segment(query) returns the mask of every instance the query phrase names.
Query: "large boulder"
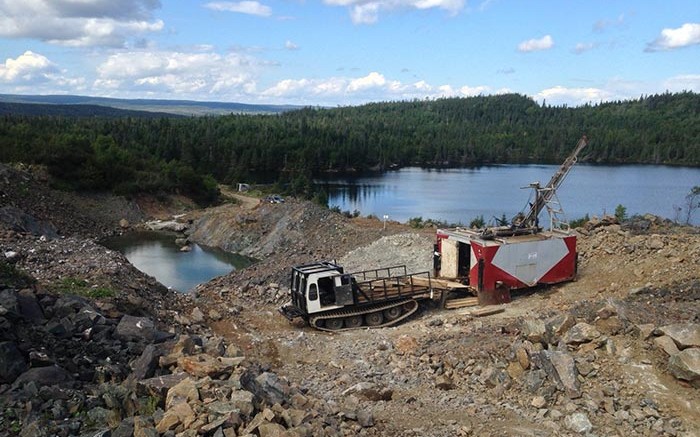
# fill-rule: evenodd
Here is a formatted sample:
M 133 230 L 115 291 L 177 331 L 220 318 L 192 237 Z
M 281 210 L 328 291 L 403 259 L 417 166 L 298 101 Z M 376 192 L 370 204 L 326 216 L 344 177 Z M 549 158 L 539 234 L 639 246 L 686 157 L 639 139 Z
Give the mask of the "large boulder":
M 352 394 L 370 401 L 391 400 L 394 392 L 389 388 L 380 386 L 371 382 L 360 382 L 350 387 L 341 394 L 345 396 Z
M 568 397 L 572 399 L 578 398 L 582 396 L 582 392 L 578 378 L 578 373 L 574 359 L 571 355 L 564 351 L 544 350 L 540 352 L 540 360 L 544 369 L 550 377 L 554 379 L 560 389 L 565 392 Z
M 250 369 L 241 375 L 240 380 L 241 386 L 246 390 L 254 394 L 257 398 L 265 401 L 272 405 L 276 403 L 283 405 L 288 401 L 291 393 L 291 389 L 289 385 L 286 381 L 279 378 L 276 374 L 269 372 L 265 372 L 258 375 Z
M 560 338 L 570 330 L 576 323 L 576 319 L 571 314 L 567 313 L 566 314 L 562 314 L 551 317 L 545 322 L 547 330 L 547 342 L 551 344 L 557 344 Z
M 196 415 L 191 406 L 185 402 L 181 402 L 174 405 L 166 411 L 156 427 L 156 431 L 162 434 L 175 429 L 180 425 L 186 429 L 195 421 Z
M 582 434 L 586 434 L 590 432 L 593 427 L 588 417 L 585 413 L 580 412 L 576 412 L 572 414 L 567 416 L 566 416 L 564 421 L 566 427 L 570 430 L 575 433 Z
M 600 338 L 601 334 L 595 327 L 587 323 L 580 322 L 567 331 L 562 340 L 567 344 L 577 344 L 588 343 L 597 339 Z
M 169 408 L 175 404 L 181 402 L 185 402 L 198 401 L 200 398 L 199 392 L 194 381 L 190 378 L 186 378 L 168 390 L 165 404 L 166 408 Z
M 5 289 L 0 292 L 0 315 L 10 318 L 19 318 L 21 314 L 20 306 L 16 290 L 9 289 Z
M 700 348 L 700 324 L 694 323 L 684 323 L 680 324 L 667 325 L 658 329 L 664 334 L 672 339 L 677 345 L 680 350 L 692 347 Z
M 700 348 L 688 348 L 670 357 L 668 365 L 669 370 L 676 378 L 690 382 L 696 386 L 700 386 Z
M 131 380 L 136 381 L 152 377 L 158 365 L 159 359 L 164 353 L 167 346 L 163 344 L 149 344 L 144 349 L 140 357 L 133 361 L 130 365 L 132 372 L 130 376 Z
M 654 342 L 656 346 L 663 350 L 667 355 L 672 356 L 678 353 L 679 350 L 675 342 L 668 336 L 664 335 L 659 337 L 654 338 Z
M 254 396 L 251 392 L 244 390 L 235 390 L 231 393 L 230 400 L 230 405 L 234 407 L 244 415 L 247 416 L 251 416 L 255 410 L 254 401 Z
M 143 380 L 137 382 L 137 394 L 140 396 L 152 396 L 164 399 L 166 397 L 168 390 L 190 376 L 186 373 L 182 372 L 180 373 L 170 374 L 151 378 Z
M 153 341 L 156 336 L 156 331 L 154 323 L 152 320 L 146 317 L 136 317 L 129 315 L 124 315 L 116 327 L 115 336 L 125 340 L 140 340 Z
M 44 314 L 33 292 L 27 289 L 19 292 L 17 296 L 20 311 L 24 319 L 30 322 L 38 324 L 44 322 L 45 320 Z
M 15 384 L 21 384 L 29 382 L 35 382 L 39 386 L 45 385 L 46 386 L 56 385 L 73 381 L 74 379 L 72 375 L 66 370 L 56 365 L 51 366 L 32 368 L 24 372 L 16 379 Z
M 544 343 L 546 336 L 546 328 L 544 320 L 529 318 L 522 321 L 521 330 L 525 338 L 529 341 L 533 343 Z
M 26 360 L 13 342 L 5 341 L 7 342 L 0 342 L 0 382 L 8 383 L 13 381 L 26 370 L 27 366 Z

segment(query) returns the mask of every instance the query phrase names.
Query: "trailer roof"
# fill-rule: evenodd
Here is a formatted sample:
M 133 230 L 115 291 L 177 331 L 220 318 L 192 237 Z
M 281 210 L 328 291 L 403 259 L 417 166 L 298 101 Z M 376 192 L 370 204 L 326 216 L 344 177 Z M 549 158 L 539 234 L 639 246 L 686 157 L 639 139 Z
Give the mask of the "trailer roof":
M 436 234 L 446 235 L 450 239 L 466 243 L 477 241 L 484 246 L 493 246 L 507 244 L 511 244 L 529 241 L 541 241 L 556 238 L 563 238 L 574 234 L 570 232 L 560 231 L 544 231 L 534 234 L 528 234 L 512 236 L 500 236 L 485 238 L 481 235 L 481 230 L 477 230 L 466 228 L 455 228 L 451 229 L 438 229 Z

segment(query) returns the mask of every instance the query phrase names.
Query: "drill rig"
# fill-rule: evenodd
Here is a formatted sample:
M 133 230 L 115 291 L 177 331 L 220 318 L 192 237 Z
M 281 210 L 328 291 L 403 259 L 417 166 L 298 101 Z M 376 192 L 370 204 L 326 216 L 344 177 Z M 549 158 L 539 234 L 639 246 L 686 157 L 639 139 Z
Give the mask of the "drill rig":
M 480 229 L 457 228 L 451 229 L 438 229 L 434 255 L 435 276 L 465 283 L 479 296 L 480 302 L 488 303 L 489 297 L 499 292 L 567 281 L 575 277 L 577 269 L 576 237 L 563 217 L 563 211 L 556 195 L 556 191 L 577 161 L 578 156 L 588 143 L 587 137 L 583 135 L 573 151 L 554 174 L 548 184 L 542 187 L 538 181 L 528 186 L 534 190 L 534 200 L 527 211 L 517 214 L 508 224 Z M 546 208 L 550 219 L 549 229 L 543 229 L 539 222 L 539 215 Z

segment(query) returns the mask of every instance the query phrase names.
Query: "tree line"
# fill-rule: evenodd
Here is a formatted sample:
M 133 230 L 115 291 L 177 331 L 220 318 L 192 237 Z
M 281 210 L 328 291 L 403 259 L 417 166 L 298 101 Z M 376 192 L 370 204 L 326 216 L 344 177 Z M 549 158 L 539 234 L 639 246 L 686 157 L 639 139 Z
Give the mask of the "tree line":
M 644 96 L 638 99 L 575 107 L 540 105 L 530 98 L 518 94 L 374 103 L 354 107 L 306 108 L 275 115 L 235 115 L 182 118 L 35 116 L 7 114 L 0 117 L 0 160 L 31 162 L 47 165 L 51 174 L 71 189 L 108 189 L 119 193 L 176 191 L 191 195 L 204 203 L 214 201 L 216 183 L 255 182 L 271 177 L 273 181 L 288 182 L 293 192 L 309 194 L 312 178 L 327 172 L 358 172 L 406 166 L 455 167 L 502 163 L 560 163 L 584 133 L 591 141 L 580 160 L 585 162 L 607 164 L 641 164 L 700 165 L 700 94 L 683 92 Z

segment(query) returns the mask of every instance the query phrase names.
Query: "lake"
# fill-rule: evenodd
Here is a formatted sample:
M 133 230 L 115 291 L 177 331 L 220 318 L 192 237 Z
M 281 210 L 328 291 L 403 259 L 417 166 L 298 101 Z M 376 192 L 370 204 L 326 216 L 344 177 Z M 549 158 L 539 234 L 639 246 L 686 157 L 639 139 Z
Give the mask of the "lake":
M 456 169 L 426 169 L 410 167 L 377 175 L 327 178 L 315 181 L 324 187 L 329 194 L 329 207 L 337 206 L 344 211 L 359 210 L 362 215 L 374 214 L 380 218 L 387 214 L 390 220 L 404 222 L 413 217 L 431 218 L 454 223 L 468 223 L 477 216 L 483 216 L 486 221 L 505 214 L 508 219 L 527 207 L 532 189 L 520 189 L 537 180 L 545 186 L 559 166 L 555 165 L 498 165 Z M 693 186 L 700 186 L 700 168 L 637 165 L 609 166 L 576 164 L 560 186 L 557 194 L 569 221 L 588 215 L 614 214 L 617 204 L 623 204 L 628 215 L 650 213 L 671 219 L 675 218 L 674 205 L 683 206 L 687 195 Z M 691 221 L 696 225 L 700 224 L 700 210 Z M 542 224 L 549 220 L 544 212 L 540 217 Z
M 130 232 L 121 236 L 109 238 L 101 242 L 107 248 L 118 251 L 125 255 L 131 264 L 141 271 L 156 278 L 163 285 L 181 292 L 189 291 L 197 285 L 208 281 L 217 276 L 225 275 L 233 270 L 245 267 L 251 264 L 252 260 L 243 256 L 229 253 L 216 249 L 204 247 L 194 244 L 189 245 L 193 249 L 189 252 L 180 252 L 180 246 L 175 243 L 176 236 L 170 233 L 154 232 Z

